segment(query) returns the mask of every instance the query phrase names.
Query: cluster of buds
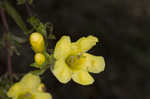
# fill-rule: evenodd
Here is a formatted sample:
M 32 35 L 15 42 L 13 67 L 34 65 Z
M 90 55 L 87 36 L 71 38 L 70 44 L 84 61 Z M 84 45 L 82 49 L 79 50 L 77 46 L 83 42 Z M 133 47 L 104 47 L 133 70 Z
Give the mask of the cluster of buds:
M 30 43 L 34 52 L 35 52 L 34 60 L 36 65 L 39 67 L 37 68 L 41 68 L 41 66 L 45 63 L 46 59 L 44 54 L 45 48 L 45 44 L 43 35 L 37 32 L 33 33 L 30 35 Z

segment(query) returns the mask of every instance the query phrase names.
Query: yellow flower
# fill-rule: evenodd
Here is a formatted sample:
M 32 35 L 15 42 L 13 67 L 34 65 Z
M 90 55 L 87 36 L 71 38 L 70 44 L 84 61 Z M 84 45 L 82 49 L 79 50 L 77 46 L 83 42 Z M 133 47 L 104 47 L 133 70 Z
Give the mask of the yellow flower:
M 32 49 L 37 53 L 38 52 L 43 52 L 45 50 L 45 46 L 44 39 L 42 35 L 42 34 L 35 32 L 36 33 L 32 33 L 30 36 L 30 44 L 32 45 Z
M 44 92 L 45 86 L 42 82 L 38 88 L 38 90 L 42 92 L 43 90 Z
M 56 60 L 54 67 L 52 70 L 53 73 L 56 77 L 61 83 L 66 83 L 70 81 L 71 79 L 72 78 L 75 82 L 80 84 L 83 85 L 89 85 L 93 83 L 94 81 L 93 77 L 88 73 L 90 72 L 95 73 L 99 73 L 103 71 L 104 71 L 105 65 L 104 58 L 101 56 L 96 56 L 86 53 L 89 50 L 95 45 L 97 44 L 95 43 L 99 41 L 98 40 L 97 38 L 93 36 L 83 37 L 79 39 L 79 40 L 75 42 L 71 42 L 70 37 L 68 36 L 63 36 L 57 43 L 54 52 L 54 56 Z
M 44 92 L 41 88 L 43 85 L 40 80 L 39 76 L 36 76 L 30 73 L 27 74 L 22 78 L 20 82 L 15 83 L 9 90 L 7 94 L 8 96 L 9 97 L 13 99 L 52 99 L 52 98 L 51 94 Z
M 35 63 L 40 66 L 41 65 L 46 62 L 44 61 L 46 60 L 44 55 L 41 53 L 36 53 L 34 57 Z

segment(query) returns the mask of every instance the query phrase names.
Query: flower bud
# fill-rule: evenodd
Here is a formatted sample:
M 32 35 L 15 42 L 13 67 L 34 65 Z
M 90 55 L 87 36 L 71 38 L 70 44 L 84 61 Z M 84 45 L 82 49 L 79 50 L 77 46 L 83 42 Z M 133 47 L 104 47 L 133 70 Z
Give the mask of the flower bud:
M 35 32 L 36 33 L 32 33 L 30 36 L 30 43 L 32 47 L 32 49 L 35 50 L 33 51 L 37 53 L 38 52 L 43 52 L 45 50 L 45 46 L 44 39 L 42 35 L 42 34 Z
M 37 65 L 41 65 L 46 62 L 44 61 L 46 60 L 44 55 L 41 53 L 36 53 L 34 57 L 35 62 Z

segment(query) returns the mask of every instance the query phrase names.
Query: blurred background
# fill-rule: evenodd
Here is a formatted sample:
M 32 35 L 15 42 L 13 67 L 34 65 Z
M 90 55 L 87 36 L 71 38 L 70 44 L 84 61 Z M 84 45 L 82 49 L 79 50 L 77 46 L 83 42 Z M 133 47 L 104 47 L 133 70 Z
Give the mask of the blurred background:
M 49 70 L 42 76 L 42 80 L 46 85 L 49 92 L 53 95 L 53 99 L 150 99 L 150 81 L 149 77 L 150 73 L 150 48 L 149 44 L 150 40 L 150 5 L 150 0 L 34 0 L 33 4 L 30 6 L 33 12 L 39 17 L 42 22 L 51 22 L 54 26 L 54 34 L 56 35 L 56 39 L 49 43 L 53 47 L 62 35 L 67 35 L 71 36 L 73 42 L 83 36 L 92 35 L 97 36 L 100 42 L 92 49 L 88 52 L 98 56 L 104 56 L 106 64 L 105 71 L 97 75 L 93 74 L 95 81 L 93 85 L 87 86 L 81 86 L 77 84 L 72 81 L 65 85 L 58 82 L 58 81 Z M 20 56 L 14 55 L 12 56 L 12 60 L 13 72 L 18 73 L 25 73 L 32 69 L 29 65 L 33 62 L 33 57 L 34 53 L 31 48 L 28 41 L 19 50 L 21 54 Z M 6 53 L 4 53 L 5 49 L 1 47 L 0 52 L 0 75 L 4 74 L 7 70 L 7 60 Z M 7 17 L 9 25 L 10 30 L 18 36 L 23 35 L 22 31 L 18 27 L 13 21 L 10 17 Z M 24 5 L 17 5 L 16 2 L 12 1 L 12 4 L 23 17 L 25 21 L 27 17 L 26 9 Z M 1 33 L 3 28 L 1 20 L 0 25 Z

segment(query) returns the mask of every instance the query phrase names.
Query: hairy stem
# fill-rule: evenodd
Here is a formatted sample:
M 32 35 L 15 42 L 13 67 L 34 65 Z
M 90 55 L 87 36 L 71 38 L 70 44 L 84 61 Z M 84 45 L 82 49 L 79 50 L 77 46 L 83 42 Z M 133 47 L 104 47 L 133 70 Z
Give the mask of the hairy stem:
M 0 13 L 2 21 L 3 24 L 5 29 L 4 28 L 5 38 L 5 44 L 7 51 L 7 60 L 8 72 L 10 76 L 12 74 L 12 70 L 11 59 L 11 52 L 9 38 L 8 40 L 9 36 L 8 38 L 9 34 L 8 36 L 9 30 L 7 21 L 4 10 L 3 8 L 0 8 Z

